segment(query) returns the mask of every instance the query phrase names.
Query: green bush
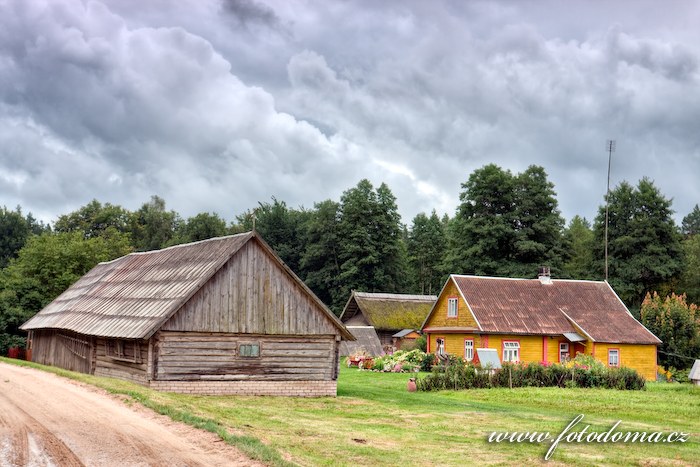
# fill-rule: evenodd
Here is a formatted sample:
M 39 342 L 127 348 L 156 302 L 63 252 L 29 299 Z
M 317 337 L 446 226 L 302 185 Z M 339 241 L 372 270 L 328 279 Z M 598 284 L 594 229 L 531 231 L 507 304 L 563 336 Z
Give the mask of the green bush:
M 427 352 L 427 339 L 426 335 L 421 335 L 420 337 L 416 339 L 415 344 L 416 342 L 416 348 L 425 353 Z
M 394 372 L 398 371 L 405 372 L 416 372 L 422 368 L 427 357 L 425 353 L 417 349 L 408 351 L 404 350 L 397 350 L 394 354 L 388 355 L 374 359 L 371 369 L 375 371 L 390 372 Z M 432 354 L 428 356 L 432 358 Z
M 448 389 L 464 389 L 498 387 L 550 387 L 555 386 L 569 388 L 575 387 L 590 388 L 603 388 L 627 390 L 640 390 L 645 388 L 645 379 L 634 370 L 629 368 L 609 368 L 589 356 L 578 358 L 566 365 L 559 364 L 525 363 L 503 363 L 501 369 L 493 370 L 482 368 L 458 357 L 451 356 L 433 367 L 431 374 L 416 381 L 418 390 L 429 391 Z
M 670 367 L 669 370 L 671 374 L 671 380 L 677 382 L 682 383 L 686 383 L 690 382 L 689 377 L 690 368 L 686 369 L 677 369 L 674 367 Z

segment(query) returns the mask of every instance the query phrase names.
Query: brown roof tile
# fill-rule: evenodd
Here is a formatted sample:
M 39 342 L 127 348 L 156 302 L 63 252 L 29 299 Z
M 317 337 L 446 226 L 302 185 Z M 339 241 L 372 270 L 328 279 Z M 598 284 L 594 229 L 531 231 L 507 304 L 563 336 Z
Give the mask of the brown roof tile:
M 553 280 L 548 284 L 544 284 L 537 279 L 517 279 L 454 275 L 450 277 L 455 282 L 484 332 L 550 335 L 576 331 L 572 321 L 596 342 L 657 344 L 661 341 L 635 319 L 606 282 L 566 280 Z

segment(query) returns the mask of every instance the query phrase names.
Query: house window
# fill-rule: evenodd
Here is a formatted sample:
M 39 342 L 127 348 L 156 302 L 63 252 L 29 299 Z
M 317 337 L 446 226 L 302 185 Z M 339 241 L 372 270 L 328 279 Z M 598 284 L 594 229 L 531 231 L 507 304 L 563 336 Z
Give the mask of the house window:
M 456 298 L 449 298 L 448 301 L 448 307 L 447 316 L 448 318 L 453 317 L 457 317 L 458 313 L 458 299 Z
M 612 367 L 618 367 L 619 365 L 619 350 L 617 349 L 609 349 L 608 352 L 608 365 Z
M 138 342 L 119 339 L 108 339 L 106 342 L 106 347 L 105 352 L 107 357 L 118 360 L 136 363 L 141 363 L 141 358 L 140 347 Z
M 570 355 L 569 344 L 570 343 L 560 343 L 559 346 L 559 360 L 560 362 L 564 362 L 568 360 Z
M 437 338 L 436 341 L 436 351 L 438 355 L 444 355 L 445 353 L 445 342 L 444 338 Z
M 519 357 L 520 343 L 517 341 L 503 341 L 503 362 L 519 362 Z
M 465 360 L 468 361 L 472 361 L 474 356 L 474 343 L 473 339 L 469 339 L 465 340 Z
M 260 348 L 259 343 L 246 343 L 239 345 L 239 356 L 241 357 L 256 358 L 260 356 Z

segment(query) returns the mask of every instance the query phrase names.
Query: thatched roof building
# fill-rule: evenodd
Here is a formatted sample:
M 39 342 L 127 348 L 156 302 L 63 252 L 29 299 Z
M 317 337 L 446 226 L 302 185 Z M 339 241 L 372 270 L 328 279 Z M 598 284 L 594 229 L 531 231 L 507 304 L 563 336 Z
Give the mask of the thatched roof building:
M 381 346 L 393 346 L 392 336 L 405 329 L 419 330 L 423 322 L 429 313 L 437 297 L 433 295 L 414 295 L 404 294 L 370 293 L 353 291 L 341 315 L 340 319 L 352 333 L 355 327 L 362 326 L 370 326 L 374 328 Z M 354 347 L 356 343 L 348 343 L 347 347 Z

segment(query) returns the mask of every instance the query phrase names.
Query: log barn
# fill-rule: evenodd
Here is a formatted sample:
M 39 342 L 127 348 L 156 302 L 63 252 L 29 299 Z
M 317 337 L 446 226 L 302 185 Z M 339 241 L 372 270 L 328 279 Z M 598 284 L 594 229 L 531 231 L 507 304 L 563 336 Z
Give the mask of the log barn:
M 96 266 L 21 327 L 28 332 L 34 361 L 94 375 L 123 378 L 155 389 L 182 393 L 260 395 L 335 396 L 339 364 L 339 346 L 342 339 L 354 339 L 341 322 L 285 264 L 257 233 L 249 232 L 142 253 L 134 253 Z

